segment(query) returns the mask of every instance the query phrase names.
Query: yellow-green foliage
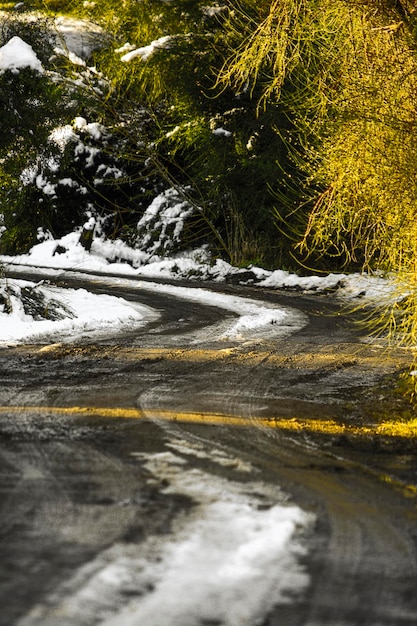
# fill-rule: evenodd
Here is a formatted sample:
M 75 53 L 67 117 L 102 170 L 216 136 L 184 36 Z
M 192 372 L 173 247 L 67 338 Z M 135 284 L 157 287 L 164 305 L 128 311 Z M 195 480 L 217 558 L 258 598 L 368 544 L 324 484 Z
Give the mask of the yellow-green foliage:
M 396 297 L 381 306 L 380 315 L 372 318 L 370 325 L 394 340 L 415 347 L 417 343 L 417 132 L 417 62 L 413 41 L 403 21 L 392 21 L 392 15 L 380 14 L 370 17 L 358 11 L 352 12 L 351 32 L 346 44 L 346 65 L 341 77 L 341 89 L 328 120 L 328 126 L 316 147 L 313 158 L 307 159 L 306 165 L 310 175 L 309 184 L 321 191 L 317 194 L 310 192 L 311 210 L 299 248 L 304 253 L 331 254 L 347 264 L 352 263 L 367 270 L 382 270 L 390 273 L 397 285 Z
M 316 196 L 301 246 L 304 251 L 316 250 L 324 254 L 331 247 L 333 254 L 339 255 L 346 261 L 359 261 L 365 268 L 404 271 L 416 255 L 417 180 L 415 170 L 417 159 L 417 61 L 410 47 L 403 25 L 380 25 L 381 21 L 371 20 L 357 15 L 352 17 L 352 30 L 346 44 L 346 67 L 340 78 L 341 88 L 328 121 L 328 128 L 307 165 L 310 169 L 310 180 L 320 187 L 320 193 Z
M 246 34 L 235 52 L 224 65 L 219 81 L 234 86 L 237 90 L 248 89 L 259 98 L 259 104 L 276 101 L 285 109 L 291 124 L 290 138 L 296 139 L 292 157 L 298 168 L 304 167 L 306 176 L 305 189 L 311 210 L 300 248 L 306 253 L 330 251 L 347 262 L 358 259 L 364 266 L 388 269 L 402 269 L 406 259 L 415 258 L 414 216 L 417 208 L 415 165 L 417 158 L 417 96 L 416 59 L 403 21 L 391 22 L 396 13 L 382 11 L 383 3 L 374 3 L 374 11 L 369 11 L 370 3 L 351 3 L 344 0 L 277 0 L 259 4 L 257 14 L 239 11 L 236 19 L 237 29 Z
M 219 83 L 233 85 L 237 91 L 248 91 L 259 98 L 259 104 L 264 106 L 271 101 L 286 101 L 292 94 L 294 90 L 302 92 L 302 98 L 307 99 L 317 113 L 327 106 L 330 97 L 323 86 L 331 87 L 334 75 L 340 63 L 341 47 L 350 15 L 340 3 L 328 0 L 275 0 L 271 2 L 253 3 L 253 8 L 249 10 L 251 3 L 245 3 L 245 10 L 241 7 L 237 9 L 230 22 L 230 28 L 235 31 L 235 37 L 241 40 L 232 55 L 227 59 L 219 76 Z M 307 101 L 298 100 L 298 114 L 306 107 Z
M 272 103 L 281 107 L 288 121 L 287 125 L 276 126 L 276 131 L 288 145 L 294 167 L 286 169 L 287 183 L 277 196 L 276 216 L 284 229 L 291 230 L 295 240 L 297 253 L 310 258 L 312 265 L 319 258 L 333 258 L 332 265 L 345 266 L 389 272 L 395 276 L 402 294 L 401 303 L 387 305 L 378 321 L 384 330 L 413 345 L 417 344 L 417 72 L 415 14 L 407 2 L 328 0 L 275 0 L 271 2 L 247 3 L 237 11 L 233 22 L 239 43 L 224 65 L 219 81 L 256 97 L 260 108 Z M 277 175 L 283 167 L 278 162 Z

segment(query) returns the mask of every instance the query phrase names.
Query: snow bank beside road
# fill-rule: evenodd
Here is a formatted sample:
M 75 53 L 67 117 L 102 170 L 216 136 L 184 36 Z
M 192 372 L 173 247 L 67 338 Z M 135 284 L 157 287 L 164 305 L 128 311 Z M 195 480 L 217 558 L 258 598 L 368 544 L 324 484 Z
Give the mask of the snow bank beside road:
M 143 305 L 132 304 L 120 298 L 104 295 L 95 295 L 83 289 L 66 289 L 18 280 L 13 280 L 5 286 L 0 286 L 0 344 L 47 341 L 60 341 L 66 339 L 75 339 L 84 335 L 95 336 L 110 332 L 117 332 L 133 325 L 141 325 L 157 314 Z M 9 314 L 4 309 L 10 309 Z
M 131 247 L 121 240 L 110 240 L 98 237 L 94 239 L 89 253 L 79 244 L 80 232 L 72 232 L 59 239 L 50 238 L 34 246 L 28 254 L 12 257 L 0 256 L 0 263 L 27 266 L 122 275 L 139 278 L 209 280 L 221 283 L 226 282 L 253 285 L 273 289 L 284 289 L 318 293 L 334 292 L 336 297 L 350 300 L 359 298 L 380 303 L 381 297 L 389 296 L 393 288 L 389 280 L 379 277 L 363 274 L 337 274 L 302 276 L 282 270 L 270 271 L 253 266 L 243 269 L 237 268 L 220 259 L 212 260 L 204 249 L 199 249 L 169 257 L 159 257 L 152 251 Z

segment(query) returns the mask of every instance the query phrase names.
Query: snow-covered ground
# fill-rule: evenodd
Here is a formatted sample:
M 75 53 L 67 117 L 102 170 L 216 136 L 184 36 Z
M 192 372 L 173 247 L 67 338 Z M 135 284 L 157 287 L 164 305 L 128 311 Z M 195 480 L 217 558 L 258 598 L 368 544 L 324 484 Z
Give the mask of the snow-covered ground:
M 8 344 L 26 342 L 48 342 L 52 338 L 59 338 L 71 337 L 73 341 L 87 334 L 91 337 L 107 332 L 110 327 L 112 331 L 123 330 L 133 325 L 140 326 L 156 315 L 146 306 L 127 302 L 122 299 L 106 295 L 95 295 L 83 289 L 62 289 L 42 282 L 36 283 L 20 280 L 7 280 L 2 287 L 0 282 L 0 305 L 3 296 L 3 312 L 0 307 L 0 345 L 5 342 Z M 8 309 L 11 313 L 6 313 L 4 309 Z

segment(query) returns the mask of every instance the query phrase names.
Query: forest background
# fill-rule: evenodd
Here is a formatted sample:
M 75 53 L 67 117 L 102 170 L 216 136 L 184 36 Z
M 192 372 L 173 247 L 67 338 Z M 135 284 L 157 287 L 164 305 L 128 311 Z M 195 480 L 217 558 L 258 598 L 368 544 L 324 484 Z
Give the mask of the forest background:
M 355 271 L 377 272 L 396 280 L 399 296 L 373 316 L 372 324 L 408 345 L 417 346 L 417 192 L 417 13 L 412 0 L 219 0 L 213 3 L 185 0 L 32 0 L 26 3 L 1 3 L 0 48 L 17 36 L 32 47 L 43 69 L 28 67 L 0 72 L 0 249 L 5 255 L 25 252 L 42 238 L 59 237 L 87 222 L 94 224 L 96 236 L 121 239 L 134 246 L 145 241 L 138 225 L 151 200 L 165 192 L 165 208 L 180 198 L 187 211 L 186 225 L 172 250 L 166 246 L 163 253 L 174 254 L 178 249 L 203 246 L 213 258 L 221 257 L 238 266 L 258 265 L 304 272 Z M 56 20 L 63 16 L 86 20 L 91 27 L 85 59 L 57 44 Z M 154 237 L 148 226 L 149 246 Z

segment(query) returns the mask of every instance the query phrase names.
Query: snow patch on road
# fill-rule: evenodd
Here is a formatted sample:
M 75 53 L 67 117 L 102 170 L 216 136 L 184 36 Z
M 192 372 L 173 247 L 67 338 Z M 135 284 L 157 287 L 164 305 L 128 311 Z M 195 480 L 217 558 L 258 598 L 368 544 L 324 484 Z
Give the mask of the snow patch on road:
M 207 451 L 206 446 L 195 442 L 191 442 L 180 439 L 175 439 L 167 443 L 166 446 L 182 454 L 194 456 L 198 458 L 213 461 L 222 466 L 232 468 L 241 472 L 254 472 L 253 468 L 249 463 L 245 463 L 243 460 L 236 457 L 231 457 L 222 450 L 217 448 L 212 448 Z
M 218 293 L 205 289 L 162 284 L 150 282 L 141 282 L 141 288 L 152 291 L 162 293 L 187 300 L 223 309 L 234 314 L 237 318 L 217 325 L 216 330 L 221 339 L 252 339 L 257 337 L 268 338 L 275 338 L 289 335 L 299 330 L 308 324 L 308 317 L 300 311 L 290 307 L 277 307 L 273 304 L 266 302 L 222 293 Z M 205 328 L 204 333 L 207 339 L 207 332 Z M 196 337 L 197 342 L 201 339 Z
M 293 602 L 302 596 L 309 584 L 309 577 L 300 563 L 307 551 L 302 537 L 312 524 L 313 517 L 290 503 L 278 487 L 249 480 L 242 482 L 225 479 L 197 469 L 187 470 L 187 458 L 168 451 L 152 454 L 139 452 L 131 454 L 150 472 L 149 483 L 167 484 L 162 493 L 189 498 L 195 505 L 178 515 L 169 534 L 151 537 L 141 544 L 126 543 L 113 546 L 82 568 L 72 580 L 68 581 L 42 604 L 35 606 L 31 612 L 19 621 L 19 626 L 55 626 L 58 615 L 60 626 L 196 626 L 200 624 L 220 624 L 224 626 L 251 626 L 262 623 L 274 608 Z M 172 442 L 173 446 L 179 446 L 182 454 L 193 455 L 197 450 L 182 440 Z
M 278 488 L 252 482 L 243 483 L 228 481 L 196 469 L 184 472 L 184 459 L 170 452 L 154 454 L 137 454 L 156 481 L 169 481 L 162 493 L 184 495 L 192 499 L 196 505 L 185 519 L 178 519 L 174 526 L 174 536 L 167 541 L 160 553 L 160 562 L 150 568 L 155 587 L 146 597 L 130 602 L 121 613 L 104 622 L 104 626 L 137 626 L 142 623 L 151 626 L 193 626 L 204 623 L 218 623 L 224 626 L 251 626 L 262 621 L 277 604 L 288 602 L 306 589 L 309 579 L 299 562 L 305 551 L 300 540 L 295 538 L 299 530 L 306 527 L 311 520 L 301 509 L 285 502 L 285 498 Z M 187 451 L 187 442 L 181 442 L 181 452 Z M 188 455 L 195 452 L 194 447 L 188 447 Z

